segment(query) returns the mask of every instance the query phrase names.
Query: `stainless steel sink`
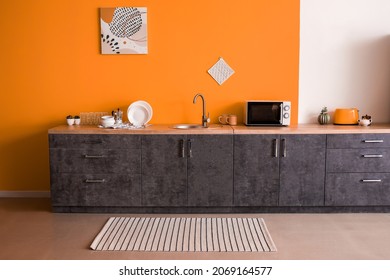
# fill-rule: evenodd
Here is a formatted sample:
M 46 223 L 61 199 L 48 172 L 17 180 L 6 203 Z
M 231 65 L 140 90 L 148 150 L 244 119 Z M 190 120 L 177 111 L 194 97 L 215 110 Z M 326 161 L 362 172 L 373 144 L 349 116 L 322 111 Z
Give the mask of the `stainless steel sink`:
M 202 125 L 192 124 L 176 124 L 172 126 L 173 128 L 178 129 L 201 129 L 203 128 Z

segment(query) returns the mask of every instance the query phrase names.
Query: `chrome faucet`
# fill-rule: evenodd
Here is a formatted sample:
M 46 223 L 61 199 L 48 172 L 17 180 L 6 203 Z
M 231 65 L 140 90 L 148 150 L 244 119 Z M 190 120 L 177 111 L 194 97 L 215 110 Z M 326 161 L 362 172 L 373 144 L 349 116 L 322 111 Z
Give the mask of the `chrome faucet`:
M 193 101 L 194 105 L 196 103 L 197 97 L 201 97 L 203 106 L 202 119 L 202 127 L 207 128 L 208 126 L 209 120 L 210 122 L 209 116 L 209 112 L 207 117 L 206 115 L 206 103 L 204 98 L 203 95 L 198 93 L 198 94 L 195 95 Z

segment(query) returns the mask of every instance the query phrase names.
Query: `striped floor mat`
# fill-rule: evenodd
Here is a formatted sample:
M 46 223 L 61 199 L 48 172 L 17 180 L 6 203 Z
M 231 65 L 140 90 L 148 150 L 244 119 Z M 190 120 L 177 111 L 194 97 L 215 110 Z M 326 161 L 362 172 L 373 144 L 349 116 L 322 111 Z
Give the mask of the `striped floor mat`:
M 177 218 L 125 217 L 111 217 L 90 246 L 92 250 L 135 251 L 194 252 L 272 252 L 277 250 L 272 239 L 262 218 Z

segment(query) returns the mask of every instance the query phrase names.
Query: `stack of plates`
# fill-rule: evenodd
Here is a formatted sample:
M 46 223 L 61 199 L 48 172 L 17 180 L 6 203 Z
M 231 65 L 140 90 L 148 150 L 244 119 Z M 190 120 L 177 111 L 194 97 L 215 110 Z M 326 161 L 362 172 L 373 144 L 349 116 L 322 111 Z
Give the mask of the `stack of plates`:
M 129 122 L 135 126 L 140 127 L 145 125 L 151 120 L 153 113 L 152 106 L 151 108 L 150 104 L 145 101 L 137 101 L 133 103 L 128 107 L 127 114 Z

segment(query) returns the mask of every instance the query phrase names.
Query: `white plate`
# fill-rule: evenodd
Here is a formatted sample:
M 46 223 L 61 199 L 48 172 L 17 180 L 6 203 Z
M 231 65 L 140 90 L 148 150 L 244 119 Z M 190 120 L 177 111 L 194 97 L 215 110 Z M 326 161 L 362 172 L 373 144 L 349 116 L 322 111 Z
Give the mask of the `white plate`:
M 133 125 L 138 126 L 142 126 L 148 123 L 151 119 L 153 112 L 151 107 L 150 104 L 144 101 L 139 101 L 132 103 L 128 108 L 128 109 L 127 113 L 128 119 Z

